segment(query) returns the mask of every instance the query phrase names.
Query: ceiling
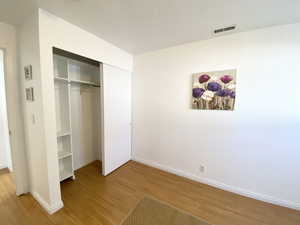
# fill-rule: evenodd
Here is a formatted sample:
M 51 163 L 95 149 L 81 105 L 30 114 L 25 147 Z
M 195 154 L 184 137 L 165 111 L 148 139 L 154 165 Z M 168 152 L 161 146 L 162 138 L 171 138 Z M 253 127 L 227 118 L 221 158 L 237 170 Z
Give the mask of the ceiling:
M 121 48 L 132 54 L 137 54 L 199 40 L 209 39 L 213 37 L 212 32 L 214 29 L 230 25 L 237 25 L 237 32 L 245 31 L 269 26 L 300 22 L 300 0 L 179 0 L 0 0 L 0 21 L 16 25 L 20 24 L 35 8 L 40 7 L 76 25 Z

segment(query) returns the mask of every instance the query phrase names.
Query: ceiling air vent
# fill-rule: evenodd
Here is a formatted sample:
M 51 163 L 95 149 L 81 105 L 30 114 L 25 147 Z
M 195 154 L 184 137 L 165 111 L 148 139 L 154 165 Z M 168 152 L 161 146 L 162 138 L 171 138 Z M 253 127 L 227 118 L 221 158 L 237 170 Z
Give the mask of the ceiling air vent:
M 233 26 L 230 26 L 214 30 L 213 32 L 215 35 L 220 34 L 224 32 L 227 32 L 232 31 L 236 29 L 236 25 L 231 25 Z

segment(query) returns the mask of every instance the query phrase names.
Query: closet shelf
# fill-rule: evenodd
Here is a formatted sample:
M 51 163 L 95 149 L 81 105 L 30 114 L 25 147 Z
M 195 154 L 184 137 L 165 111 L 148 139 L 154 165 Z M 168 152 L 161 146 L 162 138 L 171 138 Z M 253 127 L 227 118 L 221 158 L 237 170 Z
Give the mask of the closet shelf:
M 72 153 L 70 152 L 64 151 L 66 152 L 58 152 L 58 158 L 61 159 L 71 156 L 72 156 Z
M 73 177 L 73 172 L 71 171 L 66 170 L 62 170 L 61 172 L 60 170 L 60 181 L 62 181 L 68 178 Z
M 57 81 L 63 81 L 68 82 L 68 79 L 66 78 L 56 76 L 55 78 L 54 76 L 54 80 Z
M 57 135 L 58 139 L 60 137 L 68 136 L 72 134 L 71 133 L 70 131 L 61 131 L 63 132 L 58 132 Z
M 76 80 L 72 79 L 71 82 L 71 83 L 75 83 L 80 84 L 89 85 L 99 87 L 101 86 L 97 83 L 88 81 Z

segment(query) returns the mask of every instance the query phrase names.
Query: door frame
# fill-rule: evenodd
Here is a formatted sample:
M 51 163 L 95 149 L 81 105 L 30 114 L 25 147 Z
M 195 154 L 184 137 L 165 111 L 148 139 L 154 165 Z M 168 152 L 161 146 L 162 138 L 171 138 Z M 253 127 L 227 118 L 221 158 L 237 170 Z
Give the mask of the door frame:
M 16 59 L 13 59 L 14 55 L 11 48 L 10 50 L 8 46 L 0 46 L 0 50 L 2 50 L 3 54 L 3 64 L 4 76 L 5 94 L 6 102 L 7 122 L 9 133 L 9 141 L 12 166 L 14 182 L 16 187 L 16 195 L 28 194 L 29 190 L 28 169 L 27 164 L 26 149 L 24 135 L 23 112 L 21 101 L 21 76 L 18 76 L 19 72 L 19 68 L 17 62 L 17 51 L 15 54 Z M 17 82 L 17 97 L 13 98 L 9 97 L 8 89 L 11 79 L 8 79 L 8 71 L 12 72 L 11 76 L 17 78 L 12 81 Z M 14 108 L 10 107 L 10 103 L 13 101 L 19 103 L 20 106 L 18 114 L 20 115 L 21 119 L 15 118 L 10 118 L 10 115 L 15 115 Z M 10 123 L 14 120 L 15 121 L 19 121 L 20 123 L 21 130 L 17 131 L 22 138 L 15 137 L 16 129 L 19 129 Z M 9 53 L 11 58 L 7 57 Z M 11 68 L 9 69 L 9 63 Z M 19 144 L 15 145 L 19 142 Z M 17 150 L 17 146 L 19 147 Z
M 4 135 L 3 138 L 7 138 L 9 139 L 4 141 L 5 146 L 6 144 L 8 145 L 3 147 L 9 149 L 4 149 L 3 154 L 2 154 L 4 158 L 5 164 L 0 167 L 0 169 L 8 168 L 10 172 L 13 172 L 12 161 L 11 147 L 10 132 L 8 122 L 7 99 L 6 86 L 5 67 L 5 52 L 4 50 L 0 48 L 0 55 L 2 55 L 2 58 L 0 58 L 0 64 L 3 64 L 3 77 L 0 78 L 3 83 L 4 90 L 3 101 L 5 102 L 0 102 L 0 104 L 4 103 L 3 106 L 4 109 L 2 113 L 3 113 L 5 120 L 3 120 Z

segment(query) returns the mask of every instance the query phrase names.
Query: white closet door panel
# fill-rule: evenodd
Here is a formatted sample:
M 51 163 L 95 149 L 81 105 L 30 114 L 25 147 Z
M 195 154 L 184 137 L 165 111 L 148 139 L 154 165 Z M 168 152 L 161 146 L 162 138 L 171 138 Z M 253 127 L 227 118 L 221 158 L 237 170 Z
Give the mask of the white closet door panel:
M 103 64 L 103 112 L 103 128 L 104 132 L 103 137 L 104 141 L 103 152 L 104 161 L 103 170 L 103 174 L 106 175 L 110 173 L 127 162 L 131 159 L 131 73 L 108 65 Z

